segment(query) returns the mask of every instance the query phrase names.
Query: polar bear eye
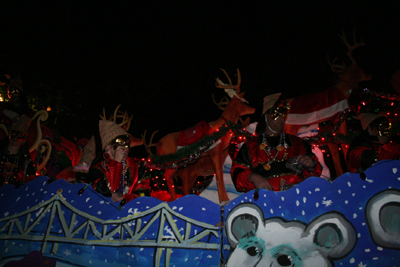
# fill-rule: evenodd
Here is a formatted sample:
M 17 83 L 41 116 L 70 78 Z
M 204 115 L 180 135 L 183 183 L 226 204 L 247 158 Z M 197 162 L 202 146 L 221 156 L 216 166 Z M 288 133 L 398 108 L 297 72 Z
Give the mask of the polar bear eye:
M 277 259 L 277 263 L 278 262 L 280 266 L 292 266 L 292 260 L 290 256 L 288 255 L 282 254 L 284 255 L 280 255 Z
M 257 255 L 259 251 L 257 247 L 256 246 L 252 246 L 248 248 L 247 249 L 247 253 L 251 256 L 255 256 Z

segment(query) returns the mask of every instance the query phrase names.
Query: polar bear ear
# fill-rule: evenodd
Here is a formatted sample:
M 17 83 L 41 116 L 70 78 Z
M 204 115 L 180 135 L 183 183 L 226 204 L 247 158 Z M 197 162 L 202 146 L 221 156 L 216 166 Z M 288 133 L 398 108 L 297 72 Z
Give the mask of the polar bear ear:
M 388 189 L 377 194 L 370 199 L 365 209 L 367 222 L 373 241 L 378 245 L 385 248 L 394 249 L 400 249 L 400 190 L 394 189 Z
M 235 207 L 228 215 L 225 221 L 225 228 L 227 239 L 231 247 L 235 247 L 238 243 L 241 238 L 246 235 L 252 232 L 255 234 L 257 231 L 259 226 L 264 220 L 264 216 L 262 211 L 257 205 L 245 203 Z
M 313 237 L 313 242 L 317 250 L 323 251 L 332 258 L 343 258 L 354 249 L 357 239 L 355 230 L 352 224 L 339 212 L 328 212 L 314 219 L 306 228 L 305 235 Z

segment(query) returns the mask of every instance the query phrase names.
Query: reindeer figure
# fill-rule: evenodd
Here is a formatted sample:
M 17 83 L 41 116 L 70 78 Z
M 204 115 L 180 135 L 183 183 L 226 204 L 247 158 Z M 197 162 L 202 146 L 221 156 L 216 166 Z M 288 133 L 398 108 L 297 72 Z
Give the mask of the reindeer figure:
M 229 201 L 223 181 L 223 167 L 224 159 L 227 154 L 227 150 L 232 137 L 230 133 L 228 133 L 222 137 L 217 145 L 203 154 L 201 159 L 196 163 L 180 170 L 180 176 L 182 179 L 184 193 L 188 194 L 198 176 L 201 175 L 205 176 L 215 174 L 217 183 L 219 200 L 221 202 Z M 241 78 L 239 70 L 237 70 L 238 78 L 237 84 L 233 85 L 229 76 L 225 70 L 221 69 L 228 78 L 229 84 L 225 84 L 218 77 L 216 80 L 216 87 L 224 89 L 231 98 L 221 115 L 217 120 L 207 123 L 212 131 L 216 131 L 228 121 L 237 123 L 240 116 L 251 114 L 255 113 L 255 108 L 248 106 L 243 98 L 244 93 L 240 93 L 240 88 Z M 156 147 L 156 151 L 157 155 L 165 155 L 177 152 L 179 137 L 183 131 L 168 134 L 159 140 Z M 164 175 L 167 181 L 169 191 L 171 195 L 171 200 L 176 200 L 176 195 L 174 185 L 174 177 L 177 173 L 178 169 L 166 169 Z M 209 167 L 211 164 L 212 168 Z
M 353 40 L 354 44 L 350 45 L 342 29 L 342 35 L 339 35 L 348 49 L 347 55 L 352 63 L 347 67 L 345 63 L 341 64 L 336 64 L 337 57 L 331 63 L 328 56 L 328 62 L 333 72 L 337 75 L 338 79 L 335 85 L 320 92 L 305 95 L 288 100 L 291 105 L 291 109 L 288 115 L 284 132 L 291 134 L 296 135 L 298 130 L 302 126 L 315 124 L 327 121 L 336 121 L 342 112 L 349 108 L 348 100 L 353 89 L 357 89 L 360 82 L 371 80 L 372 76 L 366 73 L 361 68 L 356 62 L 352 54 L 355 49 L 366 44 L 362 41 L 357 43 L 355 32 L 353 30 Z M 328 143 L 334 162 L 336 172 L 336 176 L 342 175 L 343 170 L 340 163 L 340 159 L 337 145 L 333 143 Z M 346 124 L 342 123 L 339 129 L 338 133 L 346 134 Z
M 335 64 L 337 58 L 335 58 L 331 64 L 328 57 L 328 62 L 332 70 L 338 77 L 336 84 L 332 87 L 325 89 L 320 92 L 304 95 L 291 99 L 286 99 L 291 105 L 291 109 L 287 119 L 285 131 L 291 134 L 296 134 L 298 127 L 326 121 L 331 119 L 340 112 L 349 107 L 347 100 L 350 96 L 352 90 L 357 89 L 360 82 L 371 80 L 372 76 L 366 73 L 361 68 L 356 62 L 352 54 L 355 48 L 365 45 L 365 42 L 356 43 L 355 31 L 353 34 L 354 44 L 350 45 L 342 29 L 342 35 L 339 36 L 348 48 L 347 55 L 351 61 L 351 65 L 347 67 L 345 63 L 341 64 Z
M 338 75 L 338 81 L 335 86 L 338 89 L 345 95 L 346 99 L 350 98 L 351 91 L 358 88 L 358 84 L 363 81 L 368 81 L 372 79 L 371 75 L 366 73 L 361 68 L 356 62 L 356 61 L 352 55 L 352 52 L 357 48 L 365 45 L 365 43 L 361 38 L 361 42 L 357 42 L 355 32 L 354 28 L 353 35 L 353 40 L 354 44 L 350 45 L 347 39 L 343 30 L 341 36 L 339 33 L 339 36 L 347 47 L 348 48 L 347 55 L 351 61 L 351 65 L 347 67 L 345 63 L 339 64 L 334 64 L 338 58 L 335 58 L 331 64 L 328 56 L 328 63 L 331 67 L 332 71 Z

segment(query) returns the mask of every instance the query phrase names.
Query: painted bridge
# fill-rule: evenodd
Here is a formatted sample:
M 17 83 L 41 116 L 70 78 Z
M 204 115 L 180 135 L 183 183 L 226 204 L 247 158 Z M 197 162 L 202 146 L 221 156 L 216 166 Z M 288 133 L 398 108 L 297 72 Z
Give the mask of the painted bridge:
M 133 214 L 118 220 L 103 220 L 81 211 L 65 200 L 60 189 L 52 198 L 22 212 L 0 219 L 0 240 L 23 240 L 31 242 L 41 242 L 41 252 L 56 254 L 59 243 L 66 243 L 73 245 L 118 247 L 151 247 L 155 248 L 154 257 L 154 264 L 159 267 L 164 251 L 165 266 L 168 266 L 173 249 L 179 249 L 220 250 L 219 240 L 221 236 L 220 227 L 194 220 L 176 212 L 169 207 L 167 203 L 162 203 L 146 211 Z

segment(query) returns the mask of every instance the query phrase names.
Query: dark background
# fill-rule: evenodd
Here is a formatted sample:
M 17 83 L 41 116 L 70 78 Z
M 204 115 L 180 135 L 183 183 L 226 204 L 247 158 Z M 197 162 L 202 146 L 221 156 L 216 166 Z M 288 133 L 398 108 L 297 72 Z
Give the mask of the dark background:
M 363 69 L 374 76 L 370 82 L 360 85 L 379 91 L 391 91 L 390 78 L 400 66 L 400 19 L 396 1 L 319 1 L 319 4 L 305 4 L 300 1 L 219 1 L 191 1 L 64 1 L 3 1 L 0 5 L 0 70 L 13 76 L 21 75 L 24 89 L 31 98 L 40 99 L 31 101 L 35 110 L 51 105 L 52 109 L 47 124 L 73 142 L 83 137 L 90 138 L 97 126 L 104 107 L 110 115 L 119 104 L 134 117 L 129 132 L 138 137 L 146 130 L 150 132 L 161 130 L 155 137 L 155 141 L 167 133 L 190 127 L 202 120 L 210 121 L 218 118 L 221 112 L 212 102 L 212 93 L 219 99 L 225 96 L 221 89 L 215 88 L 215 77 L 225 77 L 219 68 L 227 69 L 235 83 L 234 73 L 238 67 L 242 74 L 242 89 L 251 105 L 259 107 L 264 96 L 281 91 L 287 98 L 322 90 L 334 83 L 334 76 L 327 62 L 327 53 L 331 58 L 338 57 L 350 64 L 345 54 L 346 47 L 338 36 L 343 28 L 350 42 L 353 29 L 357 28 L 358 41 L 361 36 L 367 45 L 356 50 L 354 56 Z M 259 118 L 258 113 L 252 117 L 253 122 Z

